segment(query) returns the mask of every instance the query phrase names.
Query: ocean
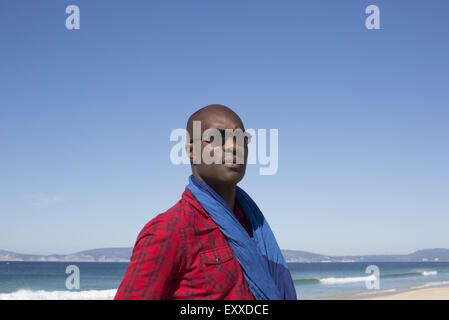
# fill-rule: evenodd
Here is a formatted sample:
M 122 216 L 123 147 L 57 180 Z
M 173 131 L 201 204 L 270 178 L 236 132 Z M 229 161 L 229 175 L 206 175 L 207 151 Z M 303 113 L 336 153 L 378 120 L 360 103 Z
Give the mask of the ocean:
M 288 263 L 295 285 L 299 299 L 322 299 L 352 296 L 363 298 L 375 293 L 395 293 L 412 289 L 443 286 L 449 286 L 449 262 L 387 262 L 369 263 L 349 262 L 347 263 Z M 9 262 L 1 261 L 0 266 L 0 299 L 112 299 L 125 273 L 128 263 L 76 262 Z M 80 288 L 70 290 L 66 289 L 66 279 L 71 275 L 65 273 L 68 265 L 76 265 L 79 269 L 79 280 Z M 372 273 L 366 273 L 367 267 L 374 264 L 379 272 L 378 288 L 376 285 L 376 276 Z

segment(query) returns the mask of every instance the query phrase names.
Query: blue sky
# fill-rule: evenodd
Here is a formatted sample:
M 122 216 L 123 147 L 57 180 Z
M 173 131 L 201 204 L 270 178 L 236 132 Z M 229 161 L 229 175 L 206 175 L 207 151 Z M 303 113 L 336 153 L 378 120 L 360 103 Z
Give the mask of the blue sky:
M 68 253 L 91 248 L 132 246 L 139 231 L 147 221 L 172 206 L 179 198 L 187 182 L 190 166 L 174 166 L 169 160 L 171 130 L 184 127 L 187 117 L 198 108 L 213 103 L 227 104 L 240 115 L 247 128 L 279 129 L 279 170 L 275 176 L 260 176 L 256 165 L 250 166 L 241 184 L 259 205 L 266 216 L 282 248 L 338 255 L 350 254 L 405 253 L 424 248 L 449 247 L 448 229 L 449 225 L 449 50 L 447 14 L 449 5 L 448 1 L 273 1 L 234 0 L 220 1 L 81 1 L 33 1 L 3 0 L 0 6 L 0 248 L 26 253 Z M 379 5 L 381 14 L 381 30 L 366 30 L 364 9 L 371 4 Z M 65 7 L 71 4 L 79 5 L 81 15 L 81 29 L 69 31 L 65 27 Z

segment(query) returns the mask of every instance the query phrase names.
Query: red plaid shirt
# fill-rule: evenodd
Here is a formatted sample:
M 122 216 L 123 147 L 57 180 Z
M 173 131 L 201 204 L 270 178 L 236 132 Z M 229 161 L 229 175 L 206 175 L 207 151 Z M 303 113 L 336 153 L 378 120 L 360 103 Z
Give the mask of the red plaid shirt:
M 160 214 L 145 225 L 137 238 L 133 251 L 130 264 L 114 299 L 202 299 L 225 300 L 245 300 L 254 298 L 244 277 L 242 269 L 225 237 L 214 222 L 188 189 L 186 189 L 180 201 L 173 207 L 164 213 Z M 235 210 L 236 217 L 246 229 L 244 214 L 237 204 Z

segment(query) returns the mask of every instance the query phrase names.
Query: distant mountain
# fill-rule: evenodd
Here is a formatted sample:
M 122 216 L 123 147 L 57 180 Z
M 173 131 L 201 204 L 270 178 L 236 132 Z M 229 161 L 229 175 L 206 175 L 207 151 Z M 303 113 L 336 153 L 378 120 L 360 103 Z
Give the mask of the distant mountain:
M 417 260 L 421 260 L 425 259 L 432 260 L 438 259 L 436 260 L 442 260 L 449 261 L 449 249 L 440 248 L 437 248 L 433 249 L 419 250 L 409 255 L 411 258 L 415 258 Z
M 406 262 L 429 261 L 449 261 L 449 249 L 441 248 L 436 248 L 434 249 L 429 249 L 419 250 L 410 254 L 394 255 L 367 255 L 345 256 L 328 256 L 310 253 L 302 251 L 288 250 L 282 250 L 285 258 L 289 262 Z
M 284 257 L 287 262 L 320 262 L 330 260 L 333 258 L 331 257 L 320 254 L 317 254 L 304 251 L 292 250 L 281 250 Z
M 103 248 L 101 249 L 95 249 L 83 251 L 67 255 L 61 255 L 57 254 L 49 255 L 37 255 L 23 254 L 2 250 L 0 250 L 0 261 L 46 261 L 50 262 L 57 261 L 84 262 L 129 262 L 133 248 Z
M 431 249 L 419 250 L 410 254 L 396 255 L 368 255 L 346 256 L 331 256 L 295 250 L 281 250 L 287 262 L 304 262 L 308 263 L 313 262 L 406 262 L 429 261 L 445 261 L 449 262 L 449 249 L 439 248 Z M 49 255 L 40 255 L 22 254 L 4 250 L 0 250 L 0 261 L 30 261 L 55 262 L 59 261 L 64 262 L 128 262 L 132 253 L 132 248 L 102 248 L 82 251 L 67 255 L 61 255 L 57 254 Z

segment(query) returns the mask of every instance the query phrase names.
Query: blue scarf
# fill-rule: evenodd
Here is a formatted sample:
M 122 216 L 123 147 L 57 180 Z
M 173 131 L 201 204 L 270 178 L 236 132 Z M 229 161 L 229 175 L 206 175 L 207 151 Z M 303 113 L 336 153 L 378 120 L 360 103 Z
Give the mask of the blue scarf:
M 206 211 L 226 238 L 243 270 L 245 277 L 254 296 L 258 300 L 296 300 L 297 298 L 292 278 L 272 231 L 260 210 L 247 193 L 237 186 L 236 191 L 236 200 L 245 214 L 249 234 L 240 223 L 224 199 L 205 183 L 195 180 L 191 174 L 187 187 Z

